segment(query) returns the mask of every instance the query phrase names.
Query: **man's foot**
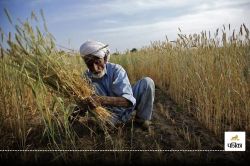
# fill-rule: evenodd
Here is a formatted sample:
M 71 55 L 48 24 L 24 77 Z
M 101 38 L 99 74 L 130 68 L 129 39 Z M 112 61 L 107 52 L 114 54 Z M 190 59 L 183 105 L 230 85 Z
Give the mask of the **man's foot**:
M 145 120 L 137 118 L 135 118 L 135 124 L 142 128 L 142 130 L 150 132 L 152 130 L 151 127 L 152 122 L 149 120 Z

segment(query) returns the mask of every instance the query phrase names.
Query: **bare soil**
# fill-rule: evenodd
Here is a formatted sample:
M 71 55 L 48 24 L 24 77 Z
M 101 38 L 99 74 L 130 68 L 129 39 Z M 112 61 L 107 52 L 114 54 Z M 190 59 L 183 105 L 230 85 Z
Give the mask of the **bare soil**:
M 208 164 L 208 165 L 217 163 L 234 164 L 239 164 L 246 163 L 249 155 L 249 151 L 243 152 L 224 152 L 224 136 L 216 137 L 212 132 L 207 129 L 190 113 L 186 110 L 184 110 L 177 105 L 168 95 L 158 88 L 157 87 L 155 96 L 156 96 L 152 122 L 152 128 L 151 132 L 145 131 L 136 125 L 132 120 L 124 126 L 119 128 L 110 134 L 112 141 L 106 138 L 104 134 L 97 136 L 95 141 L 89 141 L 89 149 L 95 147 L 96 150 L 101 149 L 106 149 L 129 150 L 125 152 L 97 152 L 93 153 L 93 159 L 98 156 L 100 161 L 104 160 L 110 162 L 115 161 L 119 163 L 142 163 L 147 164 L 152 163 L 171 163 L 171 162 L 183 164 Z M 79 144 L 83 144 L 87 150 L 88 148 L 86 141 L 92 139 L 86 137 L 86 133 L 83 129 L 75 126 L 79 136 Z M 249 145 L 249 140 L 247 144 Z

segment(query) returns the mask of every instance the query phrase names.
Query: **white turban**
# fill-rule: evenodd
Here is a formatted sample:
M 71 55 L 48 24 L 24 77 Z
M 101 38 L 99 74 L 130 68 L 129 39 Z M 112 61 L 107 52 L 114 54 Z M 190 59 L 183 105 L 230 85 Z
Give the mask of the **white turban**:
M 110 56 L 110 51 L 108 47 L 108 45 L 106 45 L 100 42 L 94 41 L 87 41 L 81 45 L 80 49 L 80 53 L 82 57 L 87 56 L 93 55 L 100 58 L 104 58 L 107 54 L 107 60 L 109 60 Z

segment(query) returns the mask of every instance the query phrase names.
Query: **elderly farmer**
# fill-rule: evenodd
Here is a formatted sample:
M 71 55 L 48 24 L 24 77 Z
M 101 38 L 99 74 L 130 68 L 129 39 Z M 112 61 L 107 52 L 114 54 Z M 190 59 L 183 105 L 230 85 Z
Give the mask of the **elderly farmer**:
M 80 53 L 84 61 L 88 68 L 85 74 L 89 79 L 91 84 L 93 85 L 98 96 L 98 101 L 102 106 L 115 113 L 116 117 L 113 121 L 115 124 L 126 123 L 131 117 L 131 113 L 136 109 L 135 123 L 139 124 L 143 129 L 149 129 L 153 108 L 154 97 L 155 93 L 155 87 L 154 83 L 152 79 L 148 77 L 139 80 L 132 88 L 126 72 L 120 65 L 109 62 L 110 52 L 108 46 L 100 42 L 94 41 L 87 41 L 81 45 L 80 49 Z

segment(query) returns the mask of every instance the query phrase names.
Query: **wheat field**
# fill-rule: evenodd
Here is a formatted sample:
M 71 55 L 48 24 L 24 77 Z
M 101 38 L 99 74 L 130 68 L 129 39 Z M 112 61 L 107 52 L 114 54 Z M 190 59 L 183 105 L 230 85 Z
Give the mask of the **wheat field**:
M 169 41 L 159 42 L 154 42 L 148 47 L 142 49 L 135 53 L 128 53 L 123 56 L 119 56 L 113 57 L 114 61 L 124 66 L 128 71 L 130 79 L 134 81 L 144 76 L 150 76 L 162 90 L 166 91 L 177 103 L 185 107 L 196 116 L 199 121 L 216 134 L 221 135 L 228 130 L 240 130 L 249 131 L 250 129 L 250 71 L 250 54 L 249 31 L 245 25 L 241 25 L 238 34 L 235 30 L 231 30 L 231 34 L 225 34 L 225 27 L 219 30 L 211 37 L 210 32 L 202 32 L 198 34 L 187 35 L 179 34 L 179 38 L 174 43 Z M 217 32 L 221 31 L 221 37 Z
M 250 131 L 250 44 L 249 31 L 243 23 L 238 30 L 230 29 L 230 25 L 221 27 L 215 32 L 203 32 L 195 34 L 182 34 L 174 41 L 157 41 L 135 52 L 128 52 L 111 56 L 111 62 L 121 64 L 126 70 L 132 84 L 139 79 L 146 76 L 150 77 L 155 81 L 156 87 L 162 90 L 184 110 L 196 117 L 199 122 L 218 137 L 223 137 L 224 131 Z M 73 110 L 80 96 L 89 96 L 92 89 L 85 84 L 84 80 L 80 80 L 82 73 L 86 68 L 79 54 L 74 52 L 66 52 L 58 49 L 53 36 L 47 29 L 45 22 L 43 27 L 35 26 L 28 21 L 15 25 L 6 10 L 7 17 L 16 29 L 15 33 L 1 31 L 0 80 L 0 149 L 52 149 L 56 150 L 65 149 L 81 149 L 85 146 L 76 143 L 79 138 L 76 133 L 69 125 L 68 117 Z M 117 138 L 112 138 L 104 128 L 105 132 L 105 146 L 114 149 L 123 149 L 124 140 L 120 136 L 122 131 L 118 132 Z M 77 78 L 73 87 L 80 90 L 83 85 L 86 91 L 77 93 L 70 93 L 66 86 L 71 87 L 67 80 L 74 80 L 71 76 Z M 66 161 L 72 159 L 72 155 L 60 151 L 52 153 L 55 158 L 60 157 Z M 91 139 L 98 145 L 97 138 L 99 134 L 91 129 Z M 78 152 L 73 158 L 85 160 L 89 157 Z M 37 16 L 33 12 L 29 20 L 37 22 Z M 64 78 L 60 79 L 52 71 L 61 72 Z M 29 159 L 29 155 L 23 151 L 21 159 Z M 62 82 L 53 82 L 56 78 Z M 114 153 L 119 158 L 120 154 Z M 32 58 L 25 58 L 27 55 Z M 57 65 L 58 69 L 52 65 Z M 99 148 L 90 146 L 89 148 Z M 2 156 L 8 156 L 8 153 Z

